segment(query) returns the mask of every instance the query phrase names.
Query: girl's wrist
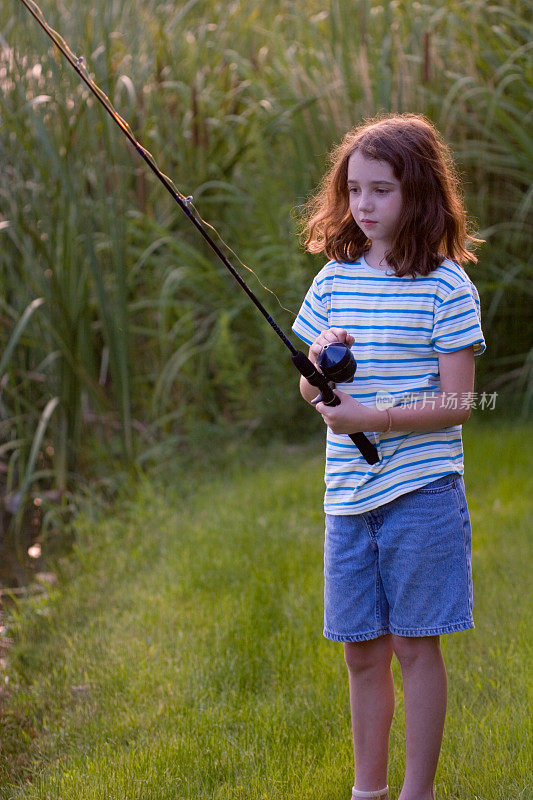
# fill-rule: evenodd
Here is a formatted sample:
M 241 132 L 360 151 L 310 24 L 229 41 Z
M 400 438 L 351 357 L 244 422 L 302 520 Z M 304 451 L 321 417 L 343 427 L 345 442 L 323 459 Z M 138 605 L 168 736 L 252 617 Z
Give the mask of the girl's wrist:
M 380 433 L 387 433 L 391 431 L 393 427 L 393 422 L 391 410 L 389 408 L 383 409 L 374 408 L 374 418 L 375 420 L 372 428 L 368 428 Z
M 385 409 L 383 409 L 383 410 L 387 416 L 387 426 L 384 430 L 383 433 L 388 433 L 392 430 L 393 424 L 391 409 L 387 408 Z

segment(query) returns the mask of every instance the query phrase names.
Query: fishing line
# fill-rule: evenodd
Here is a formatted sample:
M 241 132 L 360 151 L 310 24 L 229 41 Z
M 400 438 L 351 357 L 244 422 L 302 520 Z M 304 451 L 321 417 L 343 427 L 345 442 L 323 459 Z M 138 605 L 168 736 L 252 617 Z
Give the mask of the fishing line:
M 119 126 L 130 142 L 186 213 L 190 211 L 188 215 L 191 220 L 196 219 L 200 224 L 209 228 L 219 241 L 221 246 L 235 258 L 239 264 L 253 275 L 263 289 L 272 295 L 283 310 L 295 316 L 294 312 L 284 306 L 276 293 L 263 283 L 257 273 L 249 266 L 243 262 L 231 247 L 227 243 L 213 225 L 204 219 L 194 204 L 192 195 L 186 196 L 179 191 L 170 177 L 159 168 L 153 156 L 140 142 L 133 133 L 129 124 L 117 111 L 108 96 L 94 80 L 88 72 L 86 62 L 83 56 L 76 56 L 62 36 L 56 30 L 51 27 L 44 17 L 43 12 L 34 0 L 20 0 L 60 51 L 69 62 L 89 89 Z M 212 242 L 208 242 L 212 248 Z
M 108 97 L 88 73 L 83 56 L 76 56 L 61 35 L 47 23 L 41 10 L 34 0 L 20 0 L 36 21 L 71 65 L 81 79 L 113 119 L 148 166 L 165 187 L 207 243 L 220 259 L 289 350 L 294 365 L 310 384 L 320 389 L 320 398 L 326 405 L 335 406 L 341 402 L 330 384 L 335 380 L 339 382 L 352 379 L 356 368 L 355 360 L 345 345 L 331 348 L 329 355 L 324 347 L 325 358 L 321 373 L 305 355 L 295 347 L 258 299 L 222 250 L 220 245 L 215 242 L 206 229 L 207 226 L 215 233 L 222 245 L 235 255 L 213 226 L 203 220 L 194 206 L 192 196 L 186 196 L 179 191 L 170 178 L 161 171 L 152 155 L 135 137 L 128 123 L 114 108 Z M 349 436 L 359 449 L 369 464 L 375 464 L 379 459 L 375 446 L 361 433 L 354 433 Z M 253 270 L 238 259 L 239 263 L 253 274 L 262 286 L 279 300 L 273 291 L 264 286 Z

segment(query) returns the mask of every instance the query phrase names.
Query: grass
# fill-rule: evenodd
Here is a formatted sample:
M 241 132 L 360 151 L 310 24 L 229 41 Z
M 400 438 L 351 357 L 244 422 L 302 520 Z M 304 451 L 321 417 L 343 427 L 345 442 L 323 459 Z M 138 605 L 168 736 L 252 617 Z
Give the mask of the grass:
M 341 647 L 322 639 L 322 443 L 303 448 L 276 448 L 240 455 L 222 466 L 176 467 L 165 482 L 144 478 L 130 485 L 111 515 L 78 518 L 76 554 L 63 565 L 59 587 L 49 595 L 20 603 L 10 629 L 15 642 L 4 677 L 1 800 L 109 800 L 214 798 L 340 800 L 350 795 L 352 761 L 346 679 Z M 527 797 L 531 738 L 530 671 L 528 524 L 532 510 L 531 454 L 524 444 L 531 429 L 473 419 L 465 431 L 468 496 L 474 531 L 475 609 L 477 630 L 444 638 L 450 693 L 445 740 L 437 778 L 438 800 L 504 800 Z M 389 781 L 393 798 L 398 796 L 404 766 L 401 685 L 396 662 L 397 711 L 392 731 Z

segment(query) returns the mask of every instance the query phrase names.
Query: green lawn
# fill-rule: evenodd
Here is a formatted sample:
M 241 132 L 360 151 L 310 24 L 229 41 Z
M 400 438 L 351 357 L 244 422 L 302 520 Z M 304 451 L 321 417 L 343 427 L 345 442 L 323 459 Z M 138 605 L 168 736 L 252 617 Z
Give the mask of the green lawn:
M 322 442 L 306 448 L 273 448 L 222 468 L 177 469 L 166 485 L 145 479 L 131 485 L 115 511 L 102 519 L 80 518 L 78 525 L 79 547 L 51 598 L 26 601 L 10 634 L 16 639 L 4 684 L 0 799 L 49 800 L 159 800 L 244 798 L 251 800 L 348 800 L 352 783 L 352 758 L 346 676 L 341 647 L 322 638 Z M 444 747 L 437 777 L 437 800 L 525 800 L 531 790 L 531 657 L 528 534 L 533 506 L 532 468 L 530 450 L 532 427 L 486 426 L 474 420 L 466 427 L 467 487 L 474 532 L 475 608 L 476 630 L 444 637 L 450 695 Z M 398 796 L 404 765 L 401 683 L 396 662 L 397 712 L 392 731 L 389 781 L 392 799 Z

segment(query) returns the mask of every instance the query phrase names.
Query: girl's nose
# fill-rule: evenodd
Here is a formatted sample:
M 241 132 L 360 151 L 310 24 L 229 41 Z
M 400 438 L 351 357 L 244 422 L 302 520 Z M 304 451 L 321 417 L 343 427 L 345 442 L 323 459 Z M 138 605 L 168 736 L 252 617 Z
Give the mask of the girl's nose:
M 368 195 L 362 194 L 360 200 L 359 205 L 359 209 L 362 210 L 370 210 L 372 204 L 371 203 L 371 197 Z

